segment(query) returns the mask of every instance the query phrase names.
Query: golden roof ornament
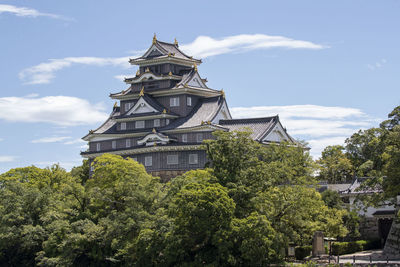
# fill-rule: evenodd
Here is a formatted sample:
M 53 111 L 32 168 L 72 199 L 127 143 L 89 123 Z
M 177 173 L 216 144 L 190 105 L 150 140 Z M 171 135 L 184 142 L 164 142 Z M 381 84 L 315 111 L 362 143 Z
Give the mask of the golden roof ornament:
M 156 129 L 154 128 L 153 127 L 152 133 L 156 133 Z
M 223 89 L 221 89 L 221 94 L 225 99 L 225 93 Z
M 178 42 L 176 38 L 174 38 L 174 45 L 178 46 Z
M 167 74 L 170 76 L 172 76 L 172 72 L 171 71 Z
M 201 121 L 201 125 L 204 125 L 204 121 Z
M 210 125 L 211 125 L 211 121 L 207 121 L 207 124 Z
M 157 143 L 155 142 L 154 141 L 153 146 L 157 146 Z
M 139 76 L 140 74 L 140 70 L 138 69 L 136 73 L 136 76 Z
M 139 94 L 139 96 L 144 96 L 144 86 L 142 86 L 142 88 Z
M 172 53 L 172 56 L 175 56 L 175 53 Z
M 194 65 L 194 69 L 197 73 L 198 70 L 196 62 Z
M 145 72 L 150 72 L 150 71 L 149 67 L 146 67 Z
M 171 57 L 171 52 L 169 52 L 168 55 L 168 57 Z
M 89 133 L 92 134 L 95 132 L 93 130 L 89 130 Z
M 188 87 L 188 83 L 185 83 L 184 86 L 185 88 Z
M 162 113 L 165 114 L 167 113 L 166 110 L 167 109 L 163 109 Z
M 116 108 L 118 106 L 117 101 L 115 102 L 113 107 Z
M 152 39 L 152 44 L 155 44 L 157 41 L 156 33 L 154 33 L 153 40 Z

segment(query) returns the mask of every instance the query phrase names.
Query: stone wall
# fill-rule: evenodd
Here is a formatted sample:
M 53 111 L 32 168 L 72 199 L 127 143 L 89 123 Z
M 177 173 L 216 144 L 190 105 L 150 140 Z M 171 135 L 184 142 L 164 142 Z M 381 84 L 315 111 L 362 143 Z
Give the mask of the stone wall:
M 399 256 L 400 254 L 400 220 L 398 217 L 397 219 L 393 221 L 384 249 L 384 253 L 389 256 Z
M 359 230 L 361 235 L 361 239 L 368 240 L 375 239 L 379 239 L 379 228 L 378 219 L 373 217 L 363 217 L 360 222 L 360 228 Z

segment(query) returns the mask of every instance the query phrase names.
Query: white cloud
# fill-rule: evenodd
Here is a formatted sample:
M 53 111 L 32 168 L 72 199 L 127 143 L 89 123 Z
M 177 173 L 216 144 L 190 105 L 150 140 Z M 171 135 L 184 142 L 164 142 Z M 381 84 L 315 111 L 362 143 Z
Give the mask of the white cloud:
M 43 13 L 31 8 L 23 7 L 19 7 L 11 5 L 0 4 L 0 14 L 3 13 L 9 13 L 22 17 L 30 17 L 34 18 L 39 17 L 48 17 L 56 19 L 69 20 L 74 20 L 72 19 L 64 16 L 48 13 Z
M 51 143 L 60 142 L 64 141 L 68 139 L 71 139 L 71 137 L 67 136 L 55 136 L 51 137 L 45 137 L 38 139 L 32 140 L 31 143 Z
M 38 98 L 16 97 L 6 97 L 0 98 L 0 119 L 13 122 L 41 122 L 64 126 L 70 126 L 88 124 L 93 124 L 102 122 L 109 116 L 104 112 L 104 108 L 102 104 L 92 104 L 85 100 L 76 97 L 62 96 L 48 96 L 46 97 Z
M 10 156 L 0 155 L 0 162 L 11 162 L 15 160 L 17 158 L 14 156 Z
M 334 136 L 336 137 L 332 137 L 317 139 L 308 140 L 309 145 L 312 149 L 310 154 L 315 158 L 316 158 L 320 157 L 320 153 L 328 146 L 339 145 L 344 145 L 344 141 L 350 136 Z
M 187 53 L 195 57 L 202 58 L 223 54 L 261 49 L 279 48 L 296 49 L 322 49 L 327 47 L 307 41 L 293 39 L 282 36 L 273 36 L 262 34 L 242 34 L 240 35 L 229 36 L 217 39 L 207 36 L 198 36 L 192 43 L 180 45 L 180 48 Z
M 344 107 L 332 107 L 312 105 L 293 105 L 291 106 L 266 106 L 244 107 L 235 107 L 230 109 L 231 113 L 234 118 L 263 117 L 278 115 L 283 126 L 287 128 L 289 134 L 296 138 L 309 142 L 311 149 L 311 153 L 314 157 L 318 157 L 323 149 L 328 145 L 332 145 L 341 144 L 346 138 L 350 136 L 359 129 L 370 128 L 375 121 L 359 109 Z
M 206 36 L 199 36 L 191 43 L 187 44 L 183 44 L 179 47 L 187 53 L 195 57 L 205 58 L 211 56 L 229 53 L 234 53 L 260 49 L 278 48 L 297 49 L 322 49 L 327 47 L 307 41 L 291 39 L 283 36 L 271 36 L 263 34 L 242 34 L 216 39 Z M 79 64 L 97 66 L 116 66 L 126 68 L 130 66 L 128 62 L 129 57 L 106 58 L 98 57 L 67 57 L 59 59 L 51 59 L 46 62 L 24 69 L 19 74 L 19 78 L 27 84 L 46 84 L 51 82 L 55 77 L 55 72 L 71 66 Z M 133 57 L 141 56 L 145 50 L 138 50 L 136 51 L 131 51 Z M 125 75 L 115 75 L 115 79 L 123 79 Z
M 45 84 L 50 83 L 55 76 L 54 74 L 55 72 L 70 66 L 78 64 L 84 65 L 101 66 L 117 66 L 127 68 L 129 67 L 129 62 L 128 64 L 129 57 L 108 58 L 92 57 L 68 57 L 60 59 L 51 59 L 47 62 L 36 65 L 23 70 L 19 74 L 19 78 L 25 81 L 26 84 Z
M 64 144 L 68 145 L 75 144 L 80 144 L 85 143 L 87 142 L 81 139 L 75 139 L 73 140 L 72 140 L 64 142 Z
M 386 59 L 382 59 L 379 61 L 371 64 L 367 64 L 367 68 L 370 68 L 368 69 L 373 70 L 378 69 L 383 67 L 383 65 L 387 63 L 387 60 Z

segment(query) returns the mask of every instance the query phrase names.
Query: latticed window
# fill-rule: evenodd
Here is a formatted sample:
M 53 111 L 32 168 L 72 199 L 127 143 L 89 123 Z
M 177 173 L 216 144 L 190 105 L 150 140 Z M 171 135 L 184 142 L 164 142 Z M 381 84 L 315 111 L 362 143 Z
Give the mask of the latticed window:
M 170 98 L 170 106 L 172 107 L 179 106 L 179 97 L 174 97 Z
M 145 166 L 152 166 L 152 156 L 146 156 L 145 159 Z
M 167 155 L 167 164 L 170 165 L 174 164 L 178 164 L 178 155 Z
M 97 143 L 96 146 L 96 150 L 99 151 L 101 150 L 101 143 Z
M 182 142 L 187 142 L 187 134 L 182 134 Z
M 203 140 L 203 134 L 201 133 L 197 133 L 196 138 L 197 136 L 197 142 L 202 142 Z
M 145 121 L 136 121 L 135 124 L 135 128 L 144 128 L 145 126 Z
M 154 122 L 154 127 L 159 127 L 160 125 L 160 119 L 155 119 Z
M 122 122 L 121 125 L 121 130 L 126 130 L 126 122 Z
M 116 140 L 112 141 L 112 149 L 116 149 L 116 141 L 114 141 Z
M 189 154 L 189 164 L 198 164 L 198 154 Z
M 192 98 L 191 97 L 187 97 L 187 106 L 191 106 L 192 104 Z
M 131 147 L 131 140 L 130 139 L 126 139 L 126 146 L 127 148 Z

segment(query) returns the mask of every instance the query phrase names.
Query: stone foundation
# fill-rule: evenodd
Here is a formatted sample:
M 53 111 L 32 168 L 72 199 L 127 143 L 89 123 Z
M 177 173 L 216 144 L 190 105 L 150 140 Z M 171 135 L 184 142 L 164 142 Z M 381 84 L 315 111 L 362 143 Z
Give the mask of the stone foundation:
M 359 230 L 361 235 L 361 239 L 368 240 L 378 239 L 380 238 L 379 233 L 379 228 L 378 219 L 373 217 L 365 217 L 361 219 L 360 224 Z
M 393 221 L 388 237 L 386 241 L 385 246 L 383 251 L 386 255 L 391 256 L 399 256 L 400 254 L 400 221 L 398 217 L 397 219 Z

